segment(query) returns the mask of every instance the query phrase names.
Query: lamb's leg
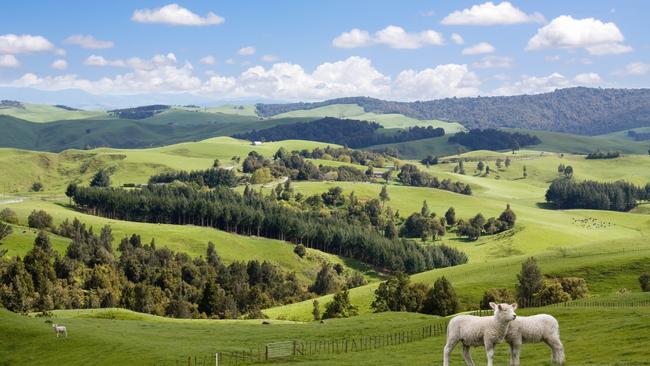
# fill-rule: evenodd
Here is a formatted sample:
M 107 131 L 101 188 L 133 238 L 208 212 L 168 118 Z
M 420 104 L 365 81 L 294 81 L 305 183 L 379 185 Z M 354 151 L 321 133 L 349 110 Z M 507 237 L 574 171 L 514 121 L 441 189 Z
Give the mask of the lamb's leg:
M 561 365 L 563 365 L 565 361 L 564 350 L 562 342 L 561 342 L 558 338 L 550 339 L 547 343 L 552 350 L 552 362 L 557 363 Z
M 470 351 L 470 346 L 463 345 L 463 357 L 467 365 L 468 366 L 475 366 L 475 365 L 472 359 Z
M 444 348 L 443 362 L 443 366 L 449 366 L 450 364 L 450 360 L 451 354 L 458 340 L 448 339 L 446 344 Z
M 520 358 L 521 344 L 517 343 L 511 343 L 510 346 L 510 366 L 519 366 L 520 364 Z
M 487 366 L 493 366 L 494 345 L 492 342 L 487 342 L 486 340 L 485 345 L 487 360 Z

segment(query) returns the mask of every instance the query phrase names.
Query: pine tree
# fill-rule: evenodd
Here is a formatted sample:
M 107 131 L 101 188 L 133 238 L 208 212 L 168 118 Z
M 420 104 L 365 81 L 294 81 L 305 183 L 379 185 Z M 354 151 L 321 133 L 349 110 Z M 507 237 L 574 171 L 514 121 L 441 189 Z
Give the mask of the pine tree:
M 425 201 L 427 200 L 423 201 L 423 205 L 421 209 L 421 215 L 427 217 L 430 215 L 430 212 L 427 201 Z
M 326 305 L 326 310 L 322 317 L 323 319 L 338 318 L 347 318 L 358 314 L 358 308 L 352 305 L 349 298 L 349 292 L 346 288 L 346 290 L 340 291 L 335 294 L 332 301 Z
M 511 161 L 509 157 L 506 157 L 505 161 L 504 163 L 506 168 L 509 168 L 510 164 L 511 166 Z
M 454 226 L 456 223 L 456 215 L 454 207 L 450 207 L 445 214 L 445 217 L 447 225 L 452 226 Z
M 101 170 L 97 172 L 91 181 L 90 184 L 91 187 L 110 187 L 111 184 L 109 175 L 108 174 L 104 169 L 101 169 Z
M 0 245 L 2 245 L 1 241 L 6 237 L 11 234 L 13 230 L 11 226 L 1 221 L 0 222 Z M 0 258 L 6 254 L 7 250 L 4 250 L 0 249 Z
M 386 202 L 390 200 L 390 198 L 387 189 L 387 185 L 383 185 L 381 191 L 379 195 L 379 197 L 382 203 L 382 207 L 385 203 Z
M 316 320 L 320 320 L 321 318 L 320 308 L 318 300 L 313 300 L 313 307 L 312 311 L 313 319 Z
M 479 161 L 479 163 L 477 165 L 477 169 L 479 172 L 483 172 L 483 171 L 485 167 L 485 165 L 483 161 Z
M 525 306 L 531 305 L 536 295 L 542 288 L 542 273 L 534 257 L 531 257 L 522 264 L 521 272 L 517 275 L 518 281 L 516 288 L 517 292 L 517 298 L 519 303 Z
M 456 294 L 451 283 L 443 276 L 435 281 L 433 288 L 428 292 L 423 305 L 423 312 L 427 314 L 446 316 L 457 313 L 460 309 L 460 305 Z

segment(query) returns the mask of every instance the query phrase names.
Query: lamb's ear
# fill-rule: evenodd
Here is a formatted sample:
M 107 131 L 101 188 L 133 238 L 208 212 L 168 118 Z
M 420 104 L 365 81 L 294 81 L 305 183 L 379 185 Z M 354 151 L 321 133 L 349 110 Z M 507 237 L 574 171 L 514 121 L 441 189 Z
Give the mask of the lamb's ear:
M 516 303 L 514 303 L 511 305 L 514 311 L 515 310 L 518 308 L 518 304 Z
M 503 309 L 502 305 L 500 304 L 496 305 L 498 306 L 498 310 L 502 311 Z
M 493 302 L 490 302 L 489 304 L 492 309 L 496 311 L 497 309 L 497 304 Z

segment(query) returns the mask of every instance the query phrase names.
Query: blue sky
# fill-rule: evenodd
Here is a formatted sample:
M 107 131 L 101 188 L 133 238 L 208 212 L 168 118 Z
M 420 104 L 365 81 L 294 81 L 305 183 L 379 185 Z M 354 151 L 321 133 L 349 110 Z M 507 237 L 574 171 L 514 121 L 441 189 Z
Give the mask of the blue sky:
M 184 1 L 180 2 L 136 1 L 90 2 L 86 1 L 12 2 L 0 14 L 0 84 L 4 98 L 11 98 L 12 91 L 28 100 L 31 92 L 57 92 L 70 89 L 97 96 L 127 96 L 134 104 L 150 95 L 165 95 L 171 102 L 178 94 L 216 102 L 231 100 L 318 100 L 341 96 L 364 95 L 397 100 L 422 100 L 456 96 L 501 95 L 544 92 L 578 85 L 601 87 L 647 87 L 650 76 L 650 42 L 647 37 L 647 15 L 650 5 L 643 1 L 517 1 L 509 2 L 453 1 Z

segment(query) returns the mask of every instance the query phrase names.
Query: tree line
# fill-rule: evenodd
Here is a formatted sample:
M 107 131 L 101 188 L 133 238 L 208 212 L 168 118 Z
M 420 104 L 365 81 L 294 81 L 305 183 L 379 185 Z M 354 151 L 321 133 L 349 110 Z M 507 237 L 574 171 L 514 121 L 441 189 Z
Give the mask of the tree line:
M 407 129 L 401 130 L 394 134 L 388 134 L 377 132 L 382 126 L 374 122 L 326 117 L 315 121 L 280 125 L 266 129 L 233 135 L 233 137 L 252 141 L 275 141 L 293 139 L 318 141 L 348 146 L 352 148 L 357 148 L 390 143 L 395 143 L 442 136 L 445 134 L 444 129 L 440 128 L 414 126 Z
M 187 186 L 149 186 L 133 190 L 72 186 L 66 192 L 80 209 L 89 213 L 115 219 L 143 222 L 206 226 L 245 235 L 253 235 L 288 241 L 323 251 L 356 259 L 382 269 L 412 273 L 466 262 L 466 256 L 455 249 L 443 246 L 422 246 L 411 241 L 388 237 L 372 226 L 360 225 L 356 222 L 350 222 L 350 216 L 333 215 L 325 218 L 317 211 L 299 209 L 280 204 L 274 196 L 265 196 L 248 188 L 243 195 L 221 186 L 206 192 Z
M 542 142 L 537 136 L 516 132 L 510 132 L 494 129 L 473 129 L 468 132 L 459 132 L 452 136 L 447 140 L 451 143 L 456 143 L 470 148 L 474 150 L 507 150 L 505 149 L 518 150 L 522 147 L 540 144 Z
M 572 179 L 561 178 L 553 181 L 549 187 L 545 195 L 546 201 L 554 207 L 558 209 L 572 209 L 577 208 L 622 211 L 628 211 L 637 206 L 638 200 L 648 200 L 650 197 L 650 184 L 646 184 L 643 188 L 628 182 L 621 181 L 611 182 L 582 181 L 578 182 Z
M 401 167 L 397 177 L 398 177 L 399 181 L 405 185 L 421 187 L 429 187 L 446 190 L 457 193 L 468 195 L 472 194 L 471 186 L 459 181 L 453 182 L 449 179 L 444 179 L 441 181 L 436 177 L 432 176 L 426 172 L 420 171 L 414 164 L 406 164 Z
M 233 187 L 237 185 L 240 179 L 236 176 L 234 169 L 225 169 L 214 167 L 209 169 L 196 171 L 173 171 L 165 172 L 149 177 L 149 184 L 165 184 L 177 181 L 188 183 L 194 183 L 200 186 L 205 186 L 212 188 L 219 186 Z M 107 187 L 107 185 L 94 185 L 90 185 Z
M 123 238 L 119 245 L 120 257 L 116 256 L 112 248 L 113 236 L 110 226 L 104 226 L 97 234 L 76 219 L 71 222 L 65 220 L 55 232 L 72 239 L 63 256 L 54 251 L 46 231 L 39 231 L 32 249 L 22 258 L 0 259 L 0 303 L 6 308 L 15 312 L 46 311 L 57 309 L 120 307 L 144 313 L 181 318 L 214 318 L 263 317 L 260 309 L 307 299 L 313 295 L 300 286 L 294 273 L 289 273 L 266 261 L 233 262 L 227 266 L 221 259 L 213 242 L 208 244 L 205 256 L 193 258 L 186 254 L 158 246 L 153 239 L 150 244 L 143 243 L 138 235 Z
M 596 151 L 590 152 L 586 157 L 586 159 L 612 159 L 617 158 L 621 155 L 619 151 L 604 151 L 598 150 Z

